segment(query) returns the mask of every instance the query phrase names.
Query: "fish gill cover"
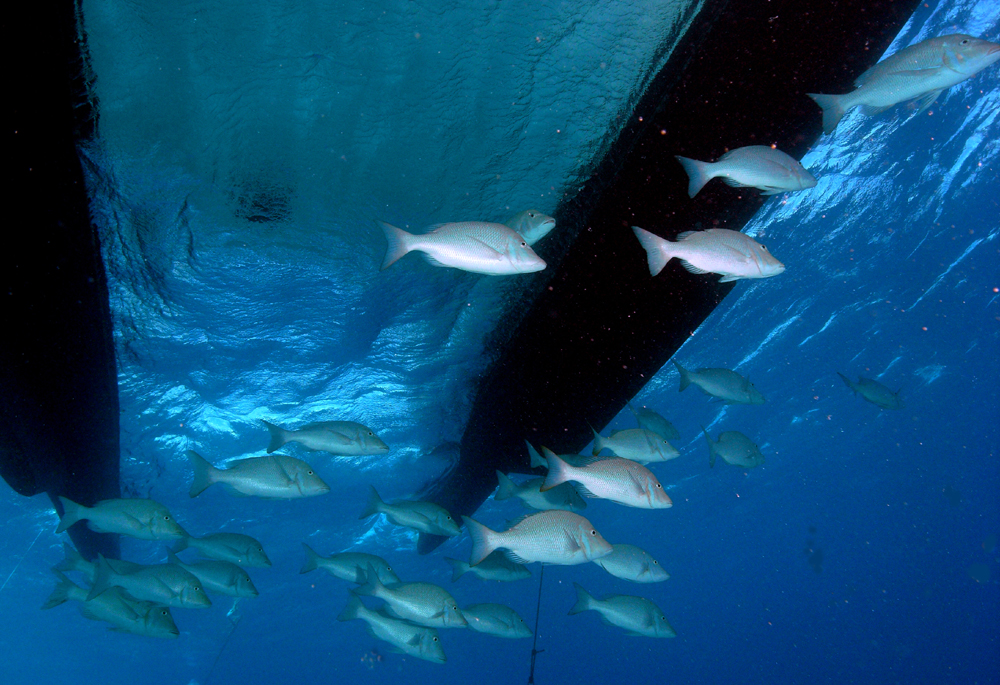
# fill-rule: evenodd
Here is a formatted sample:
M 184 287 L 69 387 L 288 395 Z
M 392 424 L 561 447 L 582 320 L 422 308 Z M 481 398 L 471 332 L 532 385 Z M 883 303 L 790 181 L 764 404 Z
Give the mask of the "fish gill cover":
M 466 535 L 424 559 L 413 554 L 414 537 L 381 521 L 359 521 L 366 485 L 376 482 L 386 499 L 408 496 L 452 463 L 447 441 L 459 438 L 485 336 L 514 285 L 415 263 L 377 275 L 383 245 L 374 217 L 415 229 L 459 217 L 502 221 L 529 205 L 547 212 L 582 180 L 662 57 L 663 36 L 683 31 L 685 7 L 631 10 L 608 3 L 534 15 L 438 11 L 408 3 L 361 7 L 336 31 L 319 12 L 284 12 L 268 4 L 182 13 L 134 4 L 97 7 L 84 3 L 102 108 L 100 146 L 88 150 L 111 283 L 121 370 L 123 471 L 127 494 L 161 499 L 190 533 L 246 532 L 262 539 L 275 566 L 252 573 L 261 597 L 175 615 L 183 635 L 173 643 L 108 632 L 69 613 L 39 612 L 63 552 L 48 503 L 5 496 L 0 593 L 7 625 L 0 668 L 5 682 L 205 682 L 264 682 L 345 680 L 466 682 L 483 677 L 484 653 L 514 679 L 526 676 L 527 646 L 462 631 L 441 631 L 449 663 L 444 667 L 389 653 L 356 625 L 334 621 L 348 599 L 342 580 L 297 575 L 304 540 L 320 552 L 367 551 L 387 557 L 400 578 L 442 584 L 463 604 L 495 600 L 533 617 L 533 581 L 488 585 L 469 577 L 452 586 L 444 555 L 468 558 Z M 680 458 L 653 467 L 675 502 L 666 512 L 633 511 L 589 499 L 587 513 L 607 539 L 642 545 L 672 576 L 651 589 L 614 580 L 595 565 L 548 569 L 542 607 L 538 682 L 670 679 L 680 682 L 922 680 L 997 682 L 998 568 L 997 365 L 1000 93 L 996 69 L 946 91 L 928 113 L 914 118 L 903 105 L 872 119 L 854 111 L 801 161 L 820 181 L 813 190 L 771 198 L 746 231 L 790 267 L 774 280 L 741 283 L 676 356 L 686 368 L 725 366 L 747 376 L 768 398 L 764 406 L 721 405 L 678 387 L 678 372 L 664 367 L 634 400 L 668 416 L 681 431 Z M 269 436 L 260 418 L 297 426 L 335 417 L 371 425 L 393 450 L 373 461 L 289 450 L 313 463 L 333 491 L 321 498 L 274 502 L 209 491 L 191 501 L 185 449 L 195 446 L 214 462 L 263 454 Z M 574 602 L 573 580 L 596 596 L 639 593 L 656 601 L 679 636 L 667 643 L 625 640 L 591 615 L 566 616 Z M 954 2 L 920 9 L 890 50 L 955 30 L 997 41 L 997 4 Z M 701 424 L 712 434 L 739 429 L 755 441 L 768 460 L 752 470 L 709 464 Z M 853 396 L 836 373 L 873 377 L 903 393 L 905 408 L 888 413 Z M 507 37 L 508 53 L 466 56 L 476 32 Z M 163 562 L 162 546 L 125 539 L 123 557 L 145 563 Z M 487 502 L 480 516 L 497 527 L 520 513 L 520 504 Z M 505 94 L 491 93 L 492 73 L 517 57 Z M 495 125 L 491 107 L 508 108 L 517 124 Z M 607 429 L 635 427 L 627 409 Z M 116 55 L 100 55 L 102 25 Z

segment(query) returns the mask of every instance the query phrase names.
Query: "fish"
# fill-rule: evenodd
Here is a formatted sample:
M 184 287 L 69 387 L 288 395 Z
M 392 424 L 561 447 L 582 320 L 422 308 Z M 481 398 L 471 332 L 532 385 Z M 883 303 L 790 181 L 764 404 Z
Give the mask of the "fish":
M 172 550 L 175 554 L 187 549 L 194 549 L 204 556 L 214 559 L 231 562 L 238 565 L 259 568 L 266 568 L 272 565 L 261 543 L 250 536 L 238 533 L 222 533 L 211 534 L 201 537 L 187 536 L 179 541 Z
M 384 270 L 410 251 L 423 251 L 426 260 L 433 266 L 457 268 L 464 271 L 489 275 L 507 275 L 536 272 L 546 268 L 546 264 L 531 248 L 524 237 L 504 224 L 481 222 L 466 222 L 446 223 L 434 227 L 426 234 L 414 235 L 380 220 L 379 224 L 389 244 L 380 270 Z
M 80 520 L 86 520 L 89 529 L 99 533 L 117 533 L 140 539 L 151 540 L 169 540 L 183 538 L 186 534 L 182 527 L 174 520 L 167 507 L 151 499 L 112 499 L 99 501 L 93 507 L 87 507 L 60 496 L 64 512 L 56 532 L 61 533 Z
M 532 637 L 533 633 L 527 626 L 522 618 L 511 608 L 502 604 L 490 603 L 480 603 L 461 608 L 468 622 L 468 626 L 476 631 L 492 635 L 498 637 L 515 639 Z
M 510 560 L 519 563 L 539 562 L 562 565 L 575 565 L 589 562 L 611 553 L 611 546 L 586 518 L 572 512 L 551 510 L 525 516 L 517 521 L 507 531 L 497 532 L 468 517 L 462 516 L 473 543 L 469 566 L 476 566 L 495 550 L 503 549 Z
M 375 555 L 365 553 L 349 552 L 334 554 L 328 557 L 319 556 L 307 543 L 302 543 L 307 558 L 299 573 L 303 574 L 318 569 L 322 569 L 337 578 L 360 584 L 366 582 L 368 566 L 374 567 L 379 579 L 384 585 L 393 586 L 402 582 L 385 560 Z
M 655 475 L 640 463 L 628 459 L 618 458 L 598 460 L 584 467 L 574 467 L 561 460 L 556 454 L 548 454 L 549 470 L 542 489 L 546 490 L 568 481 L 575 481 L 583 495 L 612 501 L 626 506 L 648 509 L 660 509 L 672 507 L 672 501 Z
M 119 587 L 111 587 L 92 599 L 88 599 L 88 590 L 76 585 L 61 572 L 55 571 L 59 582 L 41 609 L 49 609 L 71 600 L 79 602 L 81 613 L 86 619 L 104 621 L 112 624 L 112 630 L 168 639 L 176 639 L 180 635 L 169 608 L 148 601 L 138 600 Z
M 633 230 L 647 254 L 647 262 L 651 276 L 658 275 L 672 258 L 679 258 L 685 269 L 694 274 L 716 273 L 721 275 L 720 284 L 741 279 L 758 279 L 776 276 L 784 272 L 785 266 L 770 254 L 766 247 L 738 231 L 714 228 L 702 231 L 687 231 L 678 235 L 676 241 L 671 242 L 633 225 Z
M 369 565 L 366 571 L 366 583 L 350 591 L 354 594 L 362 596 L 371 596 L 384 600 L 386 604 L 386 610 L 394 617 L 425 626 L 439 628 L 454 628 L 467 626 L 467 622 L 459 608 L 455 599 L 445 590 L 439 586 L 425 582 L 403 583 L 391 588 L 382 584 L 374 567 Z
M 403 653 L 435 663 L 446 663 L 446 658 L 438 634 L 434 629 L 417 625 L 391 617 L 365 607 L 358 597 L 351 595 L 346 607 L 338 616 L 339 621 L 361 620 L 367 623 L 369 633 L 374 637 L 384 641 Z
M 614 544 L 612 553 L 593 562 L 615 577 L 639 583 L 652 583 L 665 581 L 670 577 L 657 560 L 648 553 L 637 546 L 626 544 Z
M 526 507 L 538 510 L 551 510 L 555 509 L 571 511 L 577 511 L 586 508 L 586 503 L 577 491 L 569 483 L 563 484 L 544 492 L 540 490 L 544 482 L 544 478 L 535 478 L 519 485 L 514 483 L 511 479 L 498 470 L 497 474 L 499 486 L 493 499 L 501 501 L 514 497 L 519 498 Z
M 974 76 L 980 71 L 1000 60 L 1000 45 L 963 34 L 953 34 L 928 39 L 909 46 L 884 59 L 860 75 L 855 81 L 855 90 L 842 95 L 807 93 L 823 110 L 823 128 L 826 135 L 833 132 L 846 112 L 859 106 L 864 116 L 874 116 L 902 102 L 915 101 L 918 114 L 928 109 L 944 90 Z
M 249 598 L 258 597 L 259 593 L 248 573 L 232 562 L 216 560 L 199 561 L 187 563 L 182 561 L 173 553 L 168 551 L 168 562 L 177 565 L 197 578 L 206 592 L 235 597 Z
M 713 441 L 707 431 L 702 427 L 703 432 L 708 443 L 710 454 L 709 458 L 710 468 L 714 466 L 717 457 L 721 457 L 727 464 L 748 468 L 759 466 L 765 461 L 764 457 L 757 446 L 745 435 L 737 431 L 727 431 L 720 434 L 717 441 Z
M 683 392 L 688 387 L 693 384 L 705 394 L 722 400 L 728 404 L 744 404 L 759 405 L 765 403 L 765 398 L 747 378 L 729 369 L 717 368 L 700 368 L 693 372 L 681 366 L 678 362 L 673 361 L 680 375 L 679 392 Z
M 529 209 L 521 212 L 505 222 L 505 225 L 520 234 L 525 240 L 528 246 L 532 246 L 547 235 L 556 226 L 556 220 L 533 209 Z
M 547 462 L 544 456 L 537 451 L 531 444 L 526 441 L 529 454 L 531 468 L 548 468 Z M 593 461 L 591 457 L 583 455 L 573 454 L 561 454 L 560 457 L 565 461 L 575 466 L 579 466 L 584 465 Z M 542 448 L 546 453 L 552 452 L 543 446 Z M 587 503 L 583 502 L 584 506 Z
M 640 428 L 649 430 L 666 440 L 676 440 L 680 438 L 680 434 L 676 427 L 669 421 L 655 411 L 645 407 L 641 407 L 637 410 L 629 402 L 627 405 L 635 418 Z
M 700 161 L 675 155 L 689 177 L 688 196 L 692 198 L 712 179 L 719 177 L 728 185 L 734 187 L 752 187 L 761 190 L 761 195 L 770 195 L 807 189 L 817 186 L 817 179 L 791 156 L 773 147 L 764 145 L 753 145 L 729 150 L 714 163 Z
M 884 385 L 872 379 L 859 376 L 858 382 L 853 382 L 846 376 L 838 372 L 838 374 L 847 386 L 857 395 L 883 409 L 898 410 L 905 406 L 899 396 L 900 391 L 894 392 Z
M 186 453 L 194 471 L 194 477 L 189 494 L 193 499 L 214 483 L 223 483 L 233 494 L 271 499 L 294 499 L 321 495 L 329 492 L 330 488 L 315 472 L 309 464 L 296 458 L 284 455 L 273 455 L 235 460 L 227 469 L 215 468 L 196 452 L 189 449 Z
M 358 519 L 364 519 L 377 514 L 384 513 L 389 520 L 397 525 L 414 529 L 422 533 L 454 537 L 460 534 L 460 529 L 449 512 L 442 507 L 431 502 L 415 501 L 398 501 L 391 503 L 387 503 L 382 500 L 373 486 L 369 486 L 369 499 L 366 507 Z
M 167 606 L 186 608 L 206 608 L 212 604 L 201 585 L 201 581 L 193 574 L 176 564 L 143 565 L 119 560 L 108 560 L 99 553 L 95 568 L 94 583 L 87 596 L 88 600 L 93 599 L 112 586 L 119 586 L 136 598 L 150 601 Z
M 60 563 L 53 567 L 53 571 L 64 572 L 70 572 L 74 571 L 82 573 L 89 583 L 93 583 L 95 568 L 95 564 L 83 558 L 77 550 L 67 543 L 63 543 L 64 559 Z
M 296 430 L 288 430 L 267 421 L 261 420 L 270 431 L 271 439 L 266 451 L 269 455 L 289 442 L 297 442 L 310 451 L 323 451 L 339 456 L 363 456 L 388 453 L 389 448 L 371 429 L 359 423 L 348 421 L 331 421 L 308 424 Z
M 456 582 L 464 575 L 469 572 L 485 580 L 491 580 L 505 582 L 511 582 L 531 577 L 531 573 L 526 566 L 511 561 L 499 550 L 490 554 L 481 562 L 474 566 L 464 561 L 447 557 L 443 558 L 453 567 L 452 582 Z
M 648 429 L 627 429 L 614 432 L 607 437 L 603 437 L 592 428 L 594 437 L 593 456 L 598 456 L 603 449 L 608 449 L 618 457 L 631 460 L 643 464 L 667 461 L 679 456 L 679 451 L 660 435 Z M 551 453 L 545 452 L 543 447 L 543 454 L 548 458 Z
M 576 603 L 569 612 L 570 616 L 589 610 L 597 611 L 605 624 L 616 626 L 624 629 L 628 635 L 658 638 L 671 638 L 677 635 L 660 609 L 652 602 L 645 598 L 626 595 L 609 595 L 600 600 L 593 597 L 578 583 L 574 583 L 578 597 Z

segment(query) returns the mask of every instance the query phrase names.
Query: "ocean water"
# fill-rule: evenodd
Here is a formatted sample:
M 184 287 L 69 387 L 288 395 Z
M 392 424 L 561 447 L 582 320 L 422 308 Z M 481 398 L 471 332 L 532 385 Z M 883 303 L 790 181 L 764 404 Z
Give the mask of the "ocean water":
M 262 540 L 274 567 L 250 570 L 261 597 L 173 613 L 182 635 L 171 642 L 111 632 L 66 605 L 42 612 L 65 541 L 46 497 L 22 498 L 0 483 L 0 682 L 122 684 L 527 681 L 532 640 L 503 640 L 464 630 L 440 630 L 448 662 L 440 666 L 391 652 L 355 622 L 337 622 L 349 585 L 319 572 L 299 575 L 305 541 L 322 554 L 364 550 L 385 557 L 402 579 L 441 583 L 462 605 L 490 601 L 512 606 L 538 632 L 534 682 L 677 682 L 1000 683 L 1000 361 L 1000 69 L 997 65 L 950 89 L 922 116 L 902 106 L 872 119 L 853 111 L 801 161 L 820 181 L 815 189 L 771 198 L 745 229 L 789 267 L 777 278 L 739 284 L 674 357 L 687 368 L 722 366 L 747 374 L 768 399 L 764 406 L 724 406 L 690 388 L 681 394 L 672 364 L 650 380 L 633 402 L 652 407 L 678 425 L 680 458 L 652 467 L 675 503 L 668 511 L 641 511 L 591 499 L 585 513 L 608 540 L 641 545 L 672 575 L 664 584 L 638 585 L 613 578 L 595 565 L 551 567 L 517 583 L 487 583 L 468 576 L 453 584 L 445 557 L 468 556 L 466 533 L 424 557 L 414 553 L 415 537 L 380 520 L 358 520 L 370 483 L 387 499 L 411 497 L 450 466 L 447 443 L 459 440 L 483 359 L 482 342 L 509 293 L 510 282 L 429 267 L 413 256 L 379 274 L 383 246 L 373 216 L 416 230 L 451 217 L 503 220 L 529 205 L 549 213 L 584 180 L 665 56 L 664 36 L 681 35 L 698 3 L 654 3 L 626 10 L 610 2 L 467 15 L 404 2 L 351 7 L 341 31 L 269 2 L 204 12 L 200 4 L 82 3 L 101 112 L 98 143 L 83 152 L 93 163 L 93 203 L 104 243 L 119 354 L 124 494 L 158 499 L 191 533 L 244 532 Z M 217 487 L 192 500 L 186 448 L 217 462 L 262 454 L 268 438 L 260 418 L 292 426 L 347 417 L 373 427 L 393 450 L 378 459 L 336 458 L 290 446 L 288 453 L 310 461 L 333 490 L 322 497 L 289 502 L 232 497 Z M 629 637 L 589 612 L 569 617 L 576 581 L 596 595 L 617 593 L 647 596 L 663 610 L 678 636 L 668 641 Z M 920 8 L 889 51 L 950 31 L 1000 40 L 1000 3 L 942 2 Z M 743 431 L 759 445 L 767 462 L 750 471 L 720 463 L 710 469 L 702 428 Z M 836 374 L 874 377 L 902 395 L 905 408 L 887 412 L 853 395 Z M 524 512 L 518 503 L 489 500 L 476 517 L 494 528 Z M 163 561 L 163 545 L 125 539 L 122 557 L 144 564 Z M 469 56 L 468 30 L 499 50 Z M 604 431 L 634 426 L 627 409 Z M 245 80 L 270 86 L 234 90 L 224 85 Z M 600 102 L 558 87 L 567 79 Z M 502 122 L 478 137 L 483 122 Z

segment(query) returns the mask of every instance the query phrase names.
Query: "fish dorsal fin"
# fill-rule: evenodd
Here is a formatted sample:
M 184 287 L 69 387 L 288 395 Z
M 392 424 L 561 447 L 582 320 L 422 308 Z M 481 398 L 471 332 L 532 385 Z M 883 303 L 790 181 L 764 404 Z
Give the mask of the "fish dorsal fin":
M 677 235 L 676 242 L 682 242 L 688 240 L 692 236 L 700 232 L 698 231 L 686 231 Z

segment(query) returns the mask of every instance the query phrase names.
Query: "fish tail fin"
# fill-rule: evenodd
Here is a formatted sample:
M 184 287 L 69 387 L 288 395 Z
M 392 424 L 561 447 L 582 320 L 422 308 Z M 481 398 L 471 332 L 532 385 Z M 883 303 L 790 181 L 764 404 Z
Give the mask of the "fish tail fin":
M 632 229 L 647 255 L 647 263 L 651 276 L 655 276 L 660 273 L 667 263 L 674 256 L 668 251 L 669 242 L 637 226 L 633 226 Z
M 465 573 L 469 571 L 470 567 L 468 563 L 463 561 L 451 558 L 445 557 L 445 559 L 453 568 L 452 582 L 457 582 Z
M 194 473 L 194 478 L 189 493 L 191 498 L 196 497 L 215 482 L 215 474 L 219 471 L 197 453 L 192 450 L 187 450 L 186 455 L 191 463 Z
M 379 597 L 379 590 L 384 590 L 384 586 L 381 582 L 377 572 L 373 565 L 369 563 L 364 573 L 363 583 L 351 591 L 359 595 Z
M 469 532 L 470 537 L 472 540 L 472 549 L 469 563 L 470 567 L 477 565 L 497 548 L 494 540 L 495 532 L 482 524 L 464 515 L 462 518 Z
M 359 517 L 359 519 L 364 519 L 382 512 L 383 508 L 384 502 L 380 497 L 374 487 L 370 485 L 368 500 L 365 509 Z
M 347 605 L 338 616 L 336 620 L 343 622 L 358 619 L 363 606 L 359 598 L 355 594 L 350 594 Z
M 498 470 L 496 472 L 499 484 L 498 489 L 494 497 L 495 500 L 500 501 L 508 499 L 514 495 L 515 487 L 514 483 L 502 471 Z
M 701 426 L 702 430 L 708 444 L 709 450 L 710 451 L 709 458 L 710 468 L 713 468 L 716 458 L 716 454 L 713 442 L 710 436 L 704 426 Z
M 266 450 L 268 454 L 272 453 L 285 445 L 288 441 L 288 433 L 291 431 L 287 431 L 281 427 L 264 420 L 262 421 L 268 429 L 270 433 L 270 442 Z
M 693 198 L 704 186 L 713 176 L 711 169 L 712 164 L 680 156 L 675 155 L 675 157 L 683 167 L 689 178 L 689 184 L 688 189 L 689 197 Z
M 672 361 L 680 375 L 679 388 L 679 392 L 683 392 L 691 383 L 691 379 L 688 370 L 675 361 Z
M 86 567 L 88 563 L 72 545 L 64 542 L 64 559 L 53 567 L 53 571 L 61 572 L 81 570 Z
M 567 614 L 569 615 L 574 615 L 590 609 L 593 598 L 582 586 L 574 582 L 574 586 L 577 592 L 577 601 Z
M 64 603 L 70 599 L 70 594 L 73 588 L 79 588 L 71 580 L 58 570 L 53 570 L 59 581 L 53 591 L 45 602 L 40 608 L 44 610 L 50 609 Z
M 172 550 L 168 549 L 167 554 L 168 559 L 168 563 L 180 565 L 184 563 Z
M 855 384 L 848 377 L 841 373 L 837 372 L 838 375 L 849 388 L 857 395 L 857 388 Z
M 378 224 L 382 230 L 388 243 L 386 252 L 380 269 L 385 270 L 411 250 L 409 239 L 412 235 L 401 229 L 379 220 Z
M 106 558 L 99 553 L 95 567 L 95 571 L 93 584 L 87 596 L 87 601 L 91 600 L 110 588 L 113 584 L 111 580 L 112 569 Z
M 63 515 L 57 528 L 56 533 L 61 533 L 80 520 L 87 518 L 86 512 L 88 508 L 60 495 L 58 498 L 63 507 Z
M 186 549 L 188 549 L 189 545 L 188 541 L 190 538 L 190 536 L 186 536 L 177 540 L 176 544 L 171 548 L 171 551 L 176 554 L 177 554 Z
M 530 466 L 533 468 L 547 468 L 547 464 L 537 450 L 526 440 L 530 461 Z
M 547 454 L 549 469 L 544 481 L 540 489 L 541 493 L 547 491 L 571 479 L 569 472 L 571 468 L 568 463 L 555 454 L 551 452 Z
M 807 95 L 817 103 L 823 109 L 823 125 L 824 133 L 828 134 L 832 133 L 846 112 L 843 103 L 843 96 L 839 95 L 807 93 Z
M 315 551 L 306 543 L 302 543 L 302 545 L 306 555 L 306 559 L 299 573 L 302 574 L 315 570 L 319 567 L 317 562 L 319 557 Z

